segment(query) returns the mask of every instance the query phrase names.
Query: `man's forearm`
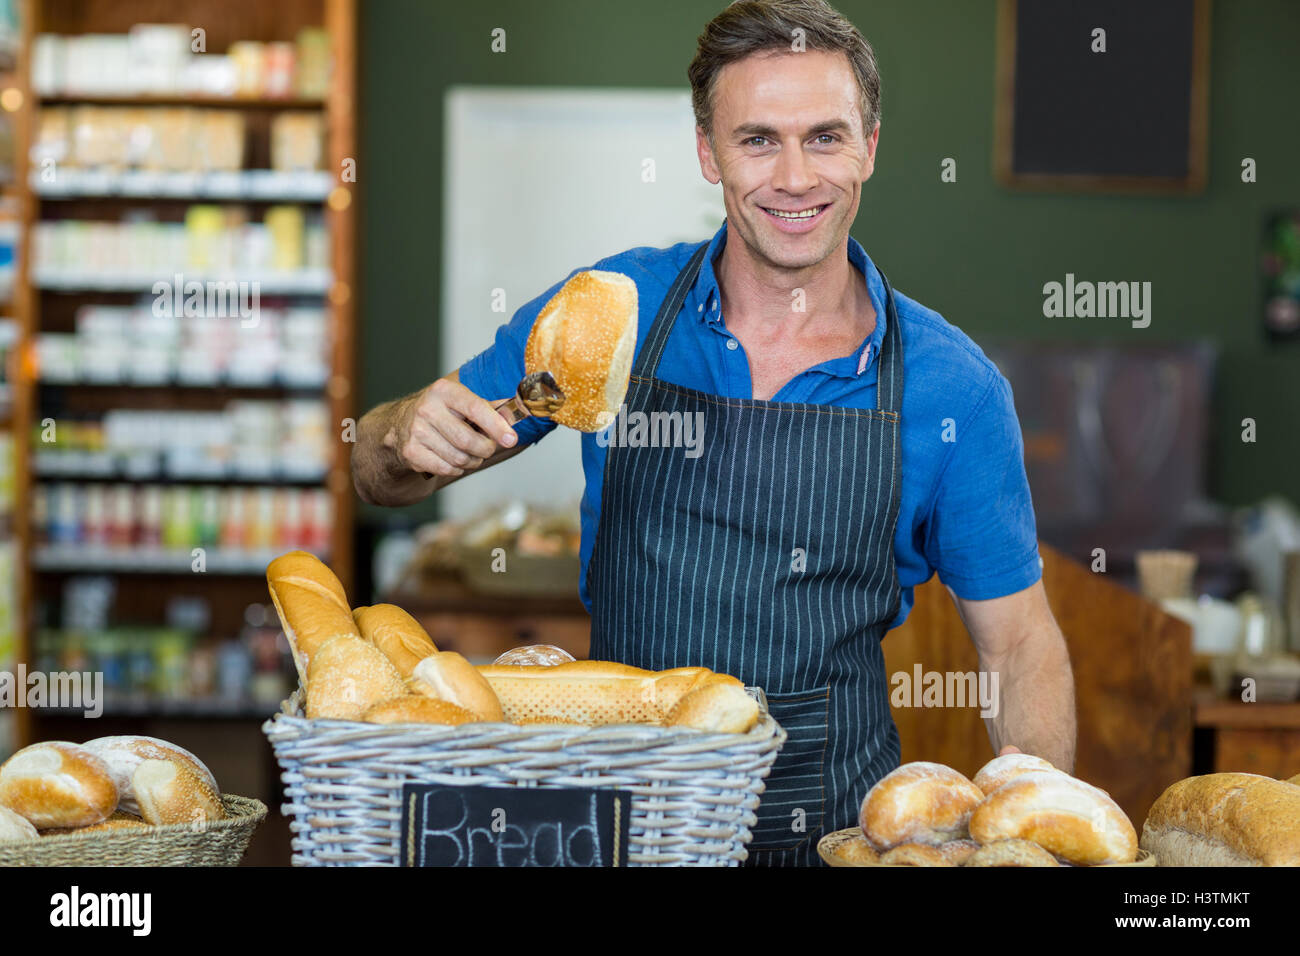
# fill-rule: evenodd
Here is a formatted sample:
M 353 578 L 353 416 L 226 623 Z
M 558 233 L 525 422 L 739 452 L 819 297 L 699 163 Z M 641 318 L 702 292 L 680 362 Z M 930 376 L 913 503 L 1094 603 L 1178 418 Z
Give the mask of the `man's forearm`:
M 396 507 L 412 504 L 426 497 L 441 486 L 442 482 L 436 477 L 428 479 L 409 469 L 393 446 L 391 437 L 395 423 L 405 403 L 412 401 L 418 396 L 409 396 L 376 407 L 360 419 L 351 462 L 354 485 L 360 498 L 369 504 Z
M 1076 742 L 1076 719 L 1073 680 L 1067 649 L 1055 621 L 1037 625 L 1051 630 L 1051 634 L 1031 634 L 1010 646 L 1001 658 L 981 662 L 981 668 L 998 674 L 999 706 L 997 714 L 986 722 L 995 755 L 1005 746 L 1014 745 L 1023 751 L 1040 755 L 1065 771 L 1073 771 Z

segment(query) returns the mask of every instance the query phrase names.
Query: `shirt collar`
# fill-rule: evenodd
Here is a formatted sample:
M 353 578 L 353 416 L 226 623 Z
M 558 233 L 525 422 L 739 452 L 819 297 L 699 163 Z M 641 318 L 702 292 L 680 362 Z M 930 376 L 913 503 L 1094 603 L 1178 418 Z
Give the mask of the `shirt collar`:
M 881 275 L 860 244 L 851 235 L 848 240 L 848 257 L 852 265 L 866 277 L 868 291 L 876 316 L 875 326 L 853 354 L 818 365 L 817 370 L 837 377 L 856 378 L 874 364 L 884 338 L 887 320 L 886 297 Z M 720 292 L 713 263 L 726 245 L 727 225 L 725 221 L 711 240 L 695 284 L 685 306 L 698 320 L 721 330 L 725 328 L 722 318 Z

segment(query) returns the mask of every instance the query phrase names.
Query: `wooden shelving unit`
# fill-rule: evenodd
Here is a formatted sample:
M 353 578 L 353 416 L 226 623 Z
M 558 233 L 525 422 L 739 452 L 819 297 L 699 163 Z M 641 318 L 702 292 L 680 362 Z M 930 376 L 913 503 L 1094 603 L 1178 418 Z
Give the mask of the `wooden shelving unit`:
M 321 280 L 266 293 L 315 298 L 326 311 L 330 348 L 328 380 L 313 393 L 328 403 L 333 452 L 327 477 L 317 485 L 329 491 L 333 514 L 328 560 L 346 587 L 351 587 L 353 570 L 353 495 L 349 472 L 349 448 L 341 438 L 344 420 L 355 417 L 356 185 L 339 179 L 345 161 L 356 158 L 356 12 L 352 0 L 26 0 L 21 5 L 22 38 L 14 79 L 24 98 L 16 122 L 15 193 L 20 205 L 23 230 L 13 307 L 20 331 L 13 399 L 13 426 L 17 475 L 14 533 L 18 543 L 18 660 L 31 664 L 36 601 L 51 601 L 65 576 L 75 570 L 65 549 L 56 563 L 34 537 L 31 511 L 33 484 L 50 478 L 38 471 L 31 441 L 32 424 L 41 420 L 48 388 L 36 380 L 35 339 L 53 321 L 57 329 L 67 329 L 74 303 L 129 304 L 131 282 L 86 284 L 74 288 L 51 285 L 33 271 L 32 227 L 49 218 L 117 218 L 144 209 L 175 220 L 177 207 L 192 204 L 236 204 L 254 210 L 290 203 L 322 214 L 328 236 L 328 273 Z M 80 105 L 152 108 L 191 107 L 240 111 L 263 136 L 270 118 L 284 110 L 321 111 L 326 131 L 322 168 L 331 180 L 301 194 L 214 193 L 203 189 L 166 194 L 98 192 L 92 186 L 67 196 L 33 188 L 28 159 L 41 109 Z M 235 41 L 291 42 L 303 27 L 323 27 L 329 35 L 331 67 L 327 97 L 231 97 L 164 92 L 135 95 L 34 94 L 30 80 L 34 37 L 38 35 L 123 34 L 139 23 L 188 25 L 206 30 L 206 50 L 221 54 Z M 232 398 L 303 397 L 304 390 L 282 386 L 102 385 L 60 385 L 69 407 L 129 407 L 163 410 L 217 409 Z M 186 592 L 200 591 L 213 604 L 212 632 L 234 638 L 244 605 L 269 601 L 261 571 L 233 557 L 219 574 L 191 576 L 185 583 Z M 87 560 L 86 573 L 111 574 L 119 584 L 118 600 L 157 614 L 163 597 L 178 583 L 170 565 L 121 567 Z M 19 745 L 48 735 L 49 728 L 73 717 L 18 709 Z M 149 724 L 172 717 L 176 708 L 138 709 L 117 714 Z M 224 716 L 252 721 L 257 717 L 235 706 L 217 710 Z M 263 485 L 303 486 L 304 479 L 257 481 Z M 238 486 L 247 480 L 218 478 L 195 483 Z M 81 476 L 52 479 L 82 482 Z

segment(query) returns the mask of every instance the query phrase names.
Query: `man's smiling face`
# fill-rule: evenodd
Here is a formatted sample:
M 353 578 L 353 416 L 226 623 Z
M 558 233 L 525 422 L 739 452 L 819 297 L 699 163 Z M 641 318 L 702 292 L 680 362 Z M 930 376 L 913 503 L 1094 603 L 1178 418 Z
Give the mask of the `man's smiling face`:
M 872 174 L 879 127 L 864 135 L 859 88 L 846 55 L 836 52 L 808 51 L 800 53 L 759 53 L 727 65 L 717 76 L 713 93 L 713 143 L 697 128 L 697 148 L 703 173 L 710 182 L 721 182 L 729 222 L 757 258 L 780 269 L 802 269 L 823 261 L 845 242 L 857 211 L 862 185 Z

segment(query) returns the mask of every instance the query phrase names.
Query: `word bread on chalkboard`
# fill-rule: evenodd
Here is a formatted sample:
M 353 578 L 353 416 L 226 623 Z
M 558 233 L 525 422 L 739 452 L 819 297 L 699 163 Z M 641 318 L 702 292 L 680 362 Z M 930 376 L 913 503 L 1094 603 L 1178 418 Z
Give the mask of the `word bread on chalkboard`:
M 624 791 L 584 788 L 510 788 L 409 784 L 403 788 L 401 858 L 404 866 L 420 867 L 465 866 L 490 867 L 554 866 L 577 867 L 626 866 L 631 794 Z

